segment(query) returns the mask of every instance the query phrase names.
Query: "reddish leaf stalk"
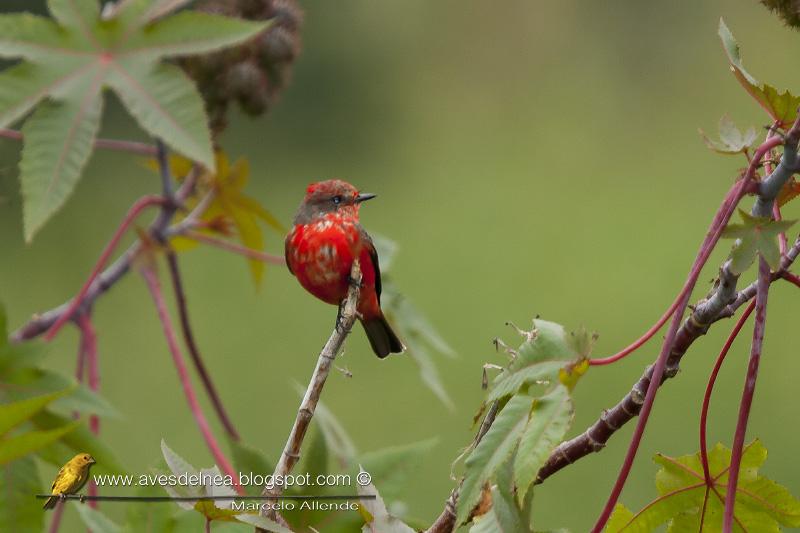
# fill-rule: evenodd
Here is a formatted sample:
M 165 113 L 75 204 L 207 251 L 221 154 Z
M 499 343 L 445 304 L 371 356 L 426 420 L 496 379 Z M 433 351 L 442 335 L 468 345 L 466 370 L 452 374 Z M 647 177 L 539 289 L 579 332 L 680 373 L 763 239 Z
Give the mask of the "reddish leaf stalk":
M 150 206 L 163 204 L 163 200 L 160 196 L 151 196 L 141 197 L 129 210 L 122 222 L 115 232 L 110 241 L 106 246 L 88 278 L 77 295 L 72 301 L 66 311 L 62 313 L 49 329 L 45 336 L 45 340 L 50 341 L 56 336 L 67 320 L 71 319 L 76 310 L 81 304 L 95 279 L 99 276 L 117 245 L 127 230 L 140 213 Z
M 755 171 L 755 165 L 751 163 L 745 178 L 736 183 L 726 196 L 725 200 L 717 212 L 691 269 L 687 280 L 679 296 L 679 302 L 653 370 L 652 378 L 649 384 L 633 436 L 617 479 L 604 508 L 592 529 L 593 533 L 600 533 L 611 515 L 629 475 L 657 393 L 663 378 L 667 360 L 671 352 L 677 331 L 681 324 L 683 313 L 702 269 L 709 257 L 742 196 L 743 196 L 750 181 L 747 175 Z M 758 161 L 769 148 L 764 148 L 770 144 L 765 142 L 755 154 Z
M 189 230 L 185 232 L 184 236 L 191 239 L 222 249 L 256 260 L 271 264 L 280 265 L 285 265 L 285 259 L 281 256 L 271 254 L 256 250 L 222 239 L 207 235 L 201 232 Z
M 613 355 L 603 358 L 590 359 L 589 364 L 595 366 L 600 366 L 610 364 L 619 360 L 634 352 L 643 345 L 657 333 L 675 312 L 681 300 L 681 294 L 679 294 L 672 304 L 651 328 L 644 333 L 641 337 L 625 348 Z
M 167 254 L 167 261 L 179 315 L 184 340 L 192 360 L 220 421 L 231 439 L 237 441 L 241 439 L 223 404 L 199 351 L 190 323 L 185 291 L 180 273 L 176 254 L 170 250 Z
M 788 281 L 796 286 L 800 288 L 800 277 L 792 273 L 788 272 L 784 272 L 780 275 L 787 281 Z
M 239 484 L 238 477 L 232 465 L 225 456 L 214 436 L 200 406 L 193 388 L 191 382 L 165 303 L 158 278 L 152 267 L 143 267 L 141 271 L 155 305 L 181 384 L 192 414 L 203 437 L 217 464 L 225 474 L 231 476 L 234 483 L 233 487 L 239 495 L 244 495 L 245 491 Z
M 732 532 L 737 487 L 748 421 L 756 384 L 764 337 L 768 295 L 770 280 L 770 269 L 764 258 L 759 258 L 759 273 L 755 304 L 755 319 L 749 364 L 740 406 L 738 419 L 731 454 L 731 462 L 725 504 L 723 527 L 724 533 Z
M 94 392 L 98 392 L 100 379 L 99 372 L 96 332 L 94 328 L 89 313 L 83 313 L 77 317 L 77 323 L 81 333 L 81 339 L 80 343 L 83 356 L 88 367 L 88 376 L 89 388 Z M 91 414 L 89 420 L 90 431 L 95 435 L 98 435 L 100 430 L 100 422 L 99 417 L 95 414 Z M 93 480 L 89 482 L 88 489 L 89 496 L 97 496 L 97 487 Z M 90 500 L 89 505 L 93 508 L 97 507 L 97 500 Z
M 707 447 L 707 420 L 710 402 L 714 386 L 720 369 L 732 345 L 755 307 L 755 302 L 751 301 L 744 311 L 735 325 L 721 350 L 718 356 L 708 381 L 703 400 L 700 418 L 700 452 L 706 486 L 711 487 L 714 483 L 709 470 Z
M 94 143 L 95 148 L 126 152 L 138 155 L 149 156 L 153 156 L 157 153 L 153 147 L 147 144 L 133 141 L 109 139 L 96 139 Z M 21 141 L 25 138 L 22 133 L 18 131 L 10 129 L 0 128 L 0 137 L 13 140 Z

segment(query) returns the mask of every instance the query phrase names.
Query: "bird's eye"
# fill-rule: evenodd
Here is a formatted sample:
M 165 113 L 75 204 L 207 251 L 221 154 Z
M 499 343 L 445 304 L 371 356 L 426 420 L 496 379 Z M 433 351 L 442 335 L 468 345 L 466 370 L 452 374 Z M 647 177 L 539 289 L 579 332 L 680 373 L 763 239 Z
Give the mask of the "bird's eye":
M 332 198 L 332 200 L 335 205 L 339 205 L 340 204 L 342 200 L 342 196 L 338 195 Z

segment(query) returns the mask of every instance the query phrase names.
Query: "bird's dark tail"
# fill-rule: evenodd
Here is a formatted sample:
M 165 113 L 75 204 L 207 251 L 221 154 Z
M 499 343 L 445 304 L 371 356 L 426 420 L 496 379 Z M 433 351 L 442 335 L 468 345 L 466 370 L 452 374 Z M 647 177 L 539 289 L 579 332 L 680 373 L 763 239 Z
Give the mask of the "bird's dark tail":
M 43 509 L 51 509 L 55 507 L 58 501 L 58 497 L 56 496 L 50 496 L 52 497 L 48 498 L 43 506 Z
M 406 348 L 394 332 L 382 314 L 380 316 L 361 321 L 366 333 L 373 351 L 379 358 L 383 358 L 392 353 L 400 353 L 404 352 Z

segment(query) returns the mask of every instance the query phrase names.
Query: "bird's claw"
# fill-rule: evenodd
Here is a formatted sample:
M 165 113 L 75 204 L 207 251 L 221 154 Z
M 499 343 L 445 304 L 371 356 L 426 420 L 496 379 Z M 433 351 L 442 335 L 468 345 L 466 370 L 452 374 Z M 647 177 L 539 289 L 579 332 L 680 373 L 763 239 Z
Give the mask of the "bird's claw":
M 79 501 L 82 503 L 84 503 L 86 500 L 86 496 L 83 494 L 82 493 L 79 497 Z

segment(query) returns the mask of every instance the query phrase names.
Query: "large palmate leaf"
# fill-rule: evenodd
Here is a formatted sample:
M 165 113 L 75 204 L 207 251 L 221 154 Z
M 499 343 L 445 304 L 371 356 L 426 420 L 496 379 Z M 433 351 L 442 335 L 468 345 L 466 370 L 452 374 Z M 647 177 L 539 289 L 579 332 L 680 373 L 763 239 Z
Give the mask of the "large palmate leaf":
M 720 120 L 718 128 L 719 134 L 719 140 L 710 139 L 701 129 L 699 131 L 706 145 L 711 149 L 722 154 L 732 155 L 746 152 L 752 145 L 756 138 L 756 131 L 752 126 L 743 132 L 737 128 L 731 118 L 727 115 L 723 115 Z
M 660 496 L 636 514 L 619 504 L 612 515 L 606 531 L 610 533 L 643 533 L 653 531 L 666 524 L 670 533 L 677 533 L 687 531 L 710 533 L 722 530 L 722 522 L 731 456 L 730 450 L 719 444 L 709 452 L 709 468 L 714 487 L 712 491 L 706 488 L 700 453 L 674 458 L 658 455 L 654 459 L 661 467 L 656 476 L 656 485 Z M 759 470 L 766 458 L 767 452 L 763 445 L 757 440 L 745 447 L 742 459 L 734 512 L 735 522 L 734 531 L 780 532 L 781 526 L 795 528 L 800 526 L 800 501 L 792 496 L 787 489 L 760 474 Z
M 721 18 L 718 32 L 731 66 L 731 70 L 739 82 L 747 91 L 767 112 L 774 120 L 779 122 L 784 127 L 792 124 L 797 116 L 797 111 L 800 106 L 800 97 L 793 95 L 787 90 L 780 92 L 771 85 L 759 82 L 744 69 L 742 62 L 738 43 L 723 20 Z
M 30 456 L 12 462 L 0 468 L 0 493 L 4 495 L 0 507 L 0 531 L 43 531 L 43 522 L 44 514 L 41 508 L 42 502 L 31 496 L 42 492 L 44 486 L 40 481 L 35 458 Z
M 7 127 L 24 116 L 45 99 L 24 124 L 25 144 L 20 165 L 24 210 L 25 237 L 28 242 L 53 213 L 61 207 L 74 188 L 89 157 L 101 121 L 103 88 L 112 88 L 146 132 L 162 139 L 177 151 L 211 169 L 215 167 L 209 128 L 201 97 L 191 81 L 178 67 L 160 61 L 166 58 L 212 51 L 244 41 L 266 28 L 266 24 L 250 22 L 195 12 L 182 12 L 163 18 L 185 2 L 157 0 L 128 0 L 103 18 L 97 0 L 48 0 L 48 6 L 53 19 L 23 13 L 0 15 L 0 57 L 21 58 L 26 60 L 0 73 L 0 127 Z

